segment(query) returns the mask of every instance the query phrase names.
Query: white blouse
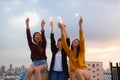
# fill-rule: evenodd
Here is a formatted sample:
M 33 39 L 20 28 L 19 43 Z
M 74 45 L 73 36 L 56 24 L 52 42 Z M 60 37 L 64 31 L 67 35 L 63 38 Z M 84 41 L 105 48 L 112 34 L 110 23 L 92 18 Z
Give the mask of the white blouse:
M 58 51 L 55 56 L 55 61 L 53 70 L 56 71 L 63 71 L 62 66 L 62 56 L 61 51 Z

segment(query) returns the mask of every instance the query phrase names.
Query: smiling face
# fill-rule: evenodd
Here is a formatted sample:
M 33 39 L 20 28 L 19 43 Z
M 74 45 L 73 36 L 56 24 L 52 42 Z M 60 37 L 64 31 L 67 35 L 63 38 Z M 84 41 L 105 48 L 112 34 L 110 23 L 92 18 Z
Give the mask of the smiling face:
M 79 45 L 79 41 L 80 40 L 77 39 L 73 40 L 72 45 L 72 47 L 77 47 Z
M 42 39 L 41 38 L 41 34 L 39 32 L 35 32 L 33 36 L 33 38 L 34 42 L 38 42 L 37 43 L 41 41 Z

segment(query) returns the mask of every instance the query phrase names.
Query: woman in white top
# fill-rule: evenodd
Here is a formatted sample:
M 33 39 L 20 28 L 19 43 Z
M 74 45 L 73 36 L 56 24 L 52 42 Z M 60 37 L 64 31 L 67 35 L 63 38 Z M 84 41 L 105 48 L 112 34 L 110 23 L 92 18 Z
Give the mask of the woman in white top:
M 57 41 L 57 46 L 54 38 L 54 23 L 52 22 L 50 22 L 51 30 L 50 38 L 51 40 L 51 45 L 52 57 L 50 67 L 50 76 L 49 74 L 50 80 L 67 80 L 67 79 L 69 76 L 68 69 L 67 60 L 67 56 L 64 50 L 62 48 L 61 39 L 60 37 Z M 66 40 L 68 44 L 69 47 L 70 43 L 70 40 L 66 31 L 65 30 L 67 39 Z M 63 26 L 66 27 L 66 25 Z

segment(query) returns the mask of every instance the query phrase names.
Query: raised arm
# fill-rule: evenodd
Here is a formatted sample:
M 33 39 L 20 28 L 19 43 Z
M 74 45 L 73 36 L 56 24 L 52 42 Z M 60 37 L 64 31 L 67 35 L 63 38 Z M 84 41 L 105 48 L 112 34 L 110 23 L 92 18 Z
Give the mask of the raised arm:
M 54 36 L 54 25 L 53 21 L 50 22 L 51 30 L 50 38 L 51 40 L 51 50 L 53 54 L 54 52 L 55 51 L 57 47 L 56 48 L 56 44 Z
M 64 23 L 63 26 L 63 30 L 66 37 L 67 38 L 69 38 L 69 35 L 66 29 L 66 25 Z
M 80 17 L 79 22 L 79 30 L 82 30 L 82 25 L 83 21 L 82 17 Z
M 65 32 L 64 25 L 60 23 L 58 23 L 58 27 L 60 28 L 61 32 L 62 44 L 62 46 L 68 56 L 70 56 L 69 52 L 70 54 L 70 50 L 68 46 L 69 46 L 69 44 L 67 45 Z
M 70 48 L 70 40 L 69 35 L 66 29 L 66 25 L 64 24 L 63 23 L 63 28 L 65 37 L 66 37 L 67 44 Z
M 54 33 L 54 24 L 52 20 L 50 23 L 51 29 L 51 33 Z
M 82 17 L 80 17 L 79 22 L 79 34 L 80 42 L 80 46 L 82 53 L 85 53 L 85 44 L 83 31 L 82 26 L 83 21 Z
M 64 26 L 65 25 L 59 22 L 58 25 L 58 26 L 61 31 L 61 35 L 64 35 L 66 38 L 65 34 L 65 30 L 64 32 L 65 29 Z
M 44 18 L 41 23 L 41 30 L 43 33 L 44 30 L 45 22 Z
M 29 21 L 30 21 L 28 17 L 26 20 L 26 29 L 29 29 Z
M 45 20 L 43 19 L 41 23 L 41 31 L 42 37 L 44 48 L 46 48 L 47 41 L 46 40 L 44 27 L 45 25 Z
M 31 50 L 32 48 L 32 46 L 33 44 L 31 35 L 30 30 L 29 24 L 30 20 L 28 17 L 26 20 L 26 32 L 28 43 L 28 44 L 30 48 Z

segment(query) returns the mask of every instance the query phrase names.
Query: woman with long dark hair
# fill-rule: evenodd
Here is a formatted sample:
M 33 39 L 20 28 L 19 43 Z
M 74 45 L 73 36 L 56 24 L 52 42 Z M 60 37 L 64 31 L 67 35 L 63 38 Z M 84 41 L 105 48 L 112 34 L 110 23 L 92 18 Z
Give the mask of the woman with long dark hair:
M 62 44 L 63 49 L 64 49 L 67 54 L 68 58 L 69 56 L 70 67 L 70 71 L 71 79 L 74 80 L 90 80 L 90 75 L 87 69 L 88 69 L 86 64 L 85 57 L 85 42 L 82 28 L 82 24 L 83 20 L 82 17 L 80 17 L 79 22 L 79 39 L 77 39 L 73 40 L 71 45 L 71 49 L 67 46 L 66 37 L 65 37 L 63 24 L 59 23 L 59 26 L 61 30 Z
M 26 75 L 25 80 L 30 80 L 31 78 L 31 76 L 34 72 L 36 79 L 37 80 L 42 80 L 41 77 L 41 72 L 48 70 L 47 69 L 47 63 L 46 58 L 47 60 L 46 53 L 46 46 L 47 42 L 46 41 L 44 28 L 45 22 L 44 18 L 41 23 L 41 33 L 39 32 L 35 32 L 33 35 L 33 41 L 32 39 L 30 31 L 29 22 L 30 21 L 28 17 L 26 20 L 26 31 L 28 43 L 31 53 L 31 59 L 33 63 L 32 62 L 32 66 L 31 64 L 29 68 L 27 71 Z

